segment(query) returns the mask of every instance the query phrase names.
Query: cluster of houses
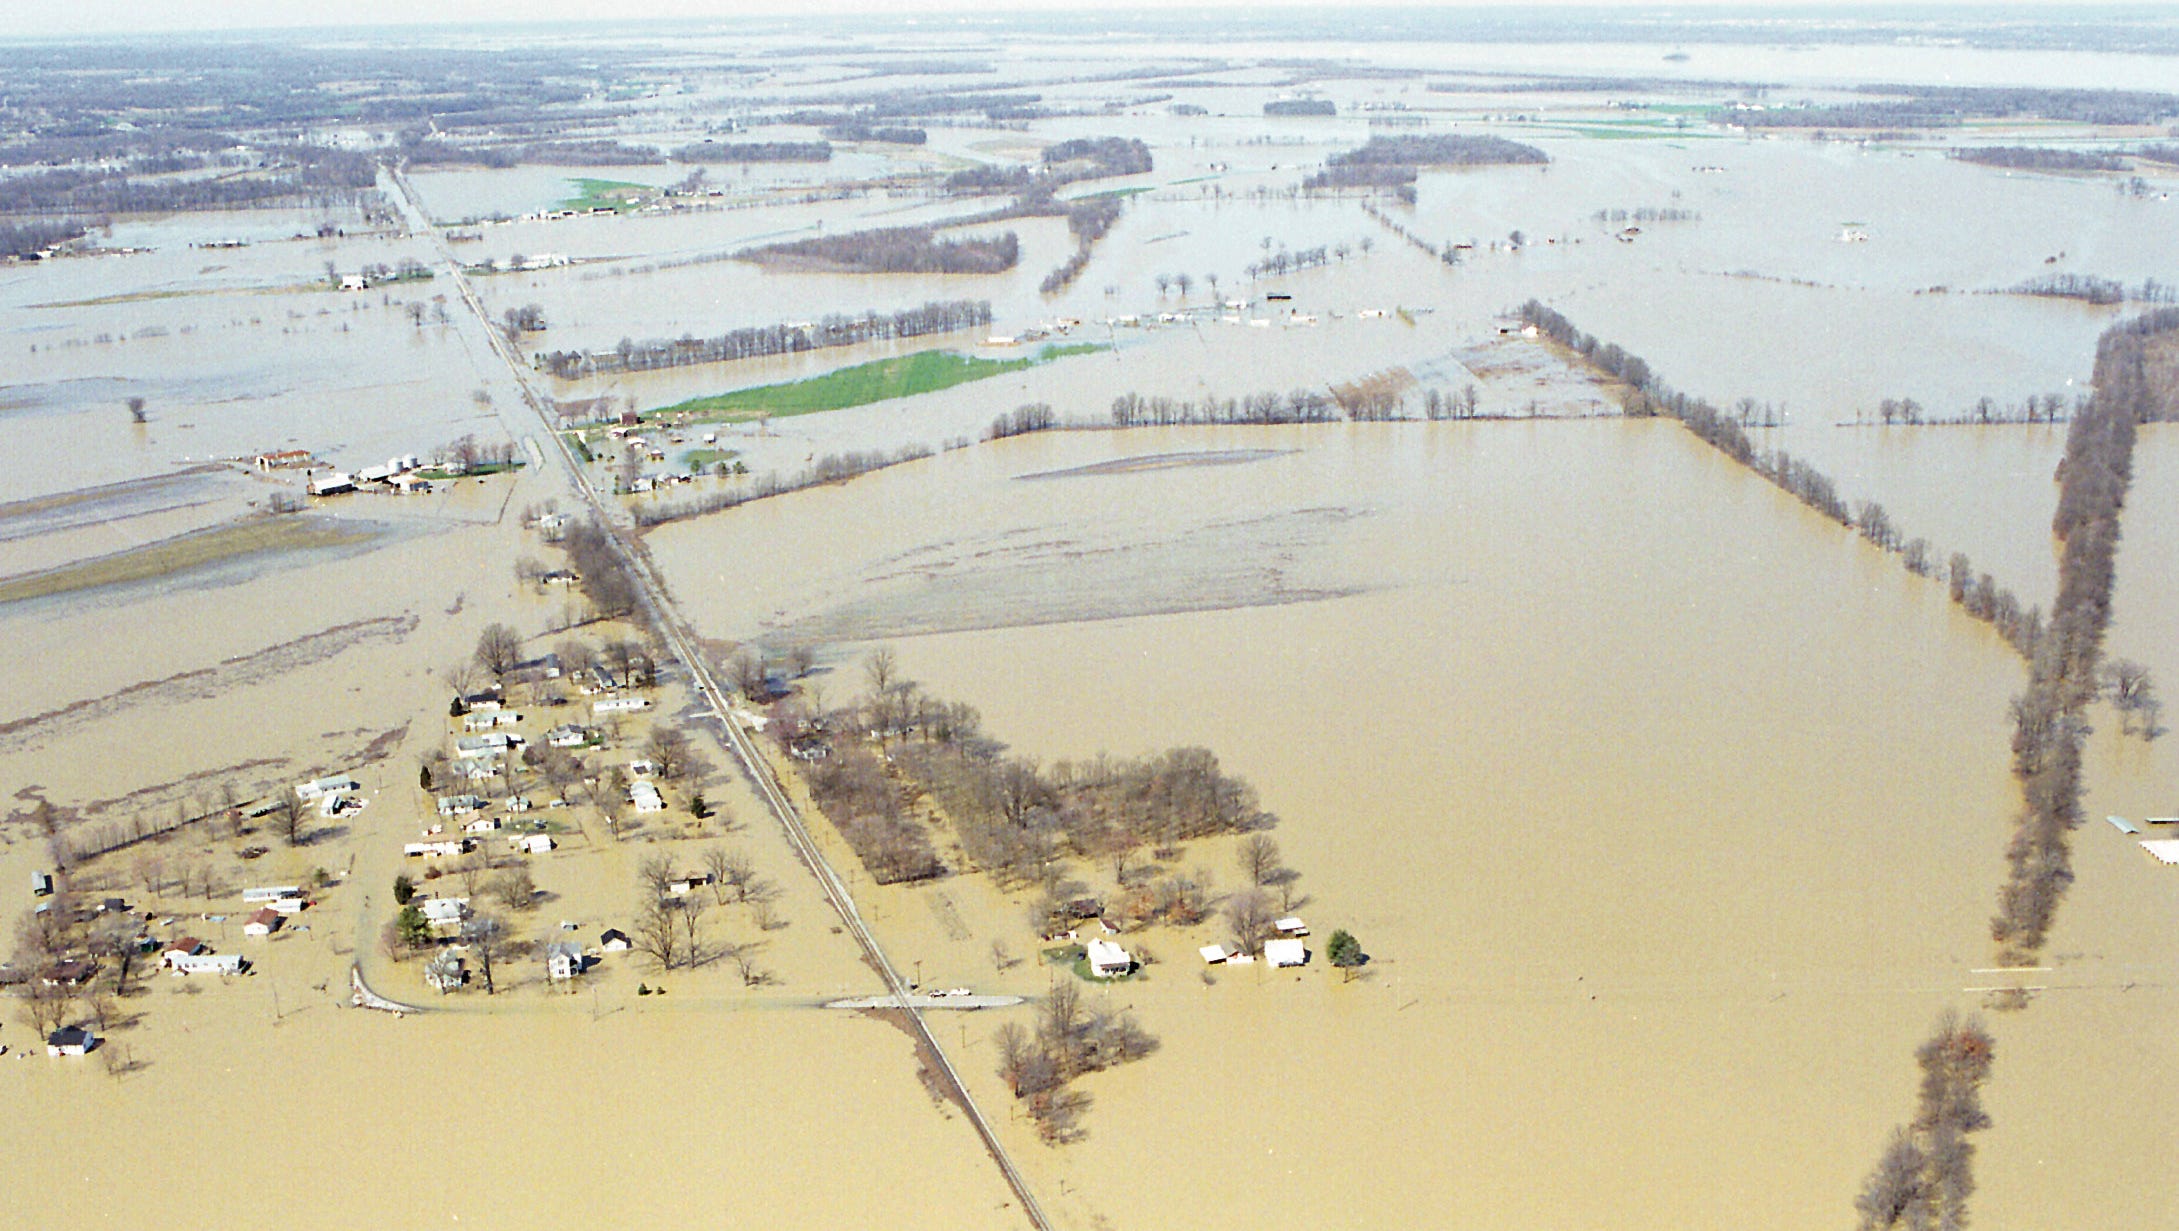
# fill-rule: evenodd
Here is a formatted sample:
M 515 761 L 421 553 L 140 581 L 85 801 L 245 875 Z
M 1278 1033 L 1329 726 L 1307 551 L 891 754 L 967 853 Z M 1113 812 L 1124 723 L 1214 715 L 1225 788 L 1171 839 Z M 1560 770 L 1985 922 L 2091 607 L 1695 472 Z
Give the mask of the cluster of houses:
M 293 449 L 256 454 L 249 459 L 251 467 L 262 473 L 298 469 L 304 472 L 306 491 L 313 496 L 327 496 L 365 491 L 389 492 L 397 494 L 423 494 L 432 490 L 431 482 L 419 473 L 425 465 L 417 455 L 405 455 L 351 472 L 342 471 L 320 462 L 310 450 Z M 449 472 L 459 472 L 457 467 L 448 465 Z

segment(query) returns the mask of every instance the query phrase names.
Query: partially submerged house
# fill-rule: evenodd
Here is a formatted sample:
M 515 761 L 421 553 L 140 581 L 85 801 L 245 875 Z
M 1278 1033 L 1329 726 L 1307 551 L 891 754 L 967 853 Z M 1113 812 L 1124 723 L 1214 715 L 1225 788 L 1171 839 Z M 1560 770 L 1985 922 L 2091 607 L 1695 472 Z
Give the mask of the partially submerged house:
M 243 960 L 239 955 L 203 953 L 192 955 L 177 955 L 169 953 L 168 967 L 177 975 L 217 975 L 228 976 L 241 974 L 244 968 Z
M 439 815 L 446 817 L 466 814 L 480 810 L 484 806 L 484 802 L 479 796 L 472 794 L 463 794 L 438 798 L 437 805 Z
M 1086 954 L 1090 972 L 1094 977 L 1111 978 L 1125 975 L 1133 969 L 1133 959 L 1122 947 L 1115 943 L 1101 939 L 1091 939 L 1086 946 Z
M 556 846 L 555 840 L 548 834 L 515 835 L 509 842 L 517 849 L 527 854 L 545 854 L 551 852 Z
M 640 813 L 654 813 L 663 811 L 665 807 L 664 799 L 654 784 L 647 780 L 638 779 L 629 786 L 629 792 L 634 811 Z
M 249 917 L 244 926 L 244 936 L 262 937 L 270 935 L 281 927 L 285 919 L 283 914 L 269 905 L 261 908 Z
M 412 858 L 454 858 L 466 853 L 474 847 L 471 839 L 417 842 L 404 844 L 404 856 Z
M 629 937 L 619 929 L 608 928 L 601 935 L 599 948 L 604 952 L 625 952 L 633 946 Z
M 1263 955 L 1266 962 L 1275 968 L 1304 966 L 1307 960 L 1307 953 L 1304 943 L 1300 939 L 1282 938 L 1265 941 Z
M 86 1055 L 98 1045 L 99 1040 L 89 1027 L 81 1026 L 67 1026 L 55 1030 L 47 1037 L 47 1054 L 53 1057 Z
M 351 776 L 340 774 L 301 783 L 293 788 L 299 801 L 306 803 L 316 801 L 329 793 L 361 790 L 361 784 Z
M 438 897 L 417 899 L 415 903 L 424 919 L 435 928 L 456 928 L 471 914 L 467 898 Z

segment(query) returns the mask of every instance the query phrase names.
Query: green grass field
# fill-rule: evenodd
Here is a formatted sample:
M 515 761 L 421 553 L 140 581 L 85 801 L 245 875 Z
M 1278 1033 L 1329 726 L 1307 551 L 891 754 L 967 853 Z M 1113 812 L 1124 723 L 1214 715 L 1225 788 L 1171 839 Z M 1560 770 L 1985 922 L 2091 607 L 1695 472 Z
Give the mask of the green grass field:
M 690 400 L 662 408 L 646 416 L 686 415 L 695 420 L 742 421 L 764 416 L 787 416 L 860 406 L 935 391 L 1035 367 L 1060 358 L 1108 349 L 1101 343 L 1047 345 L 1034 355 L 1004 360 L 986 359 L 938 349 L 864 363 L 797 381 L 754 387 Z
M 560 202 L 555 208 L 562 210 L 588 210 L 596 208 L 610 208 L 618 211 L 632 208 L 635 203 L 631 198 L 638 195 L 655 192 L 650 186 L 636 183 L 590 178 L 573 178 L 568 181 L 576 187 L 578 194 Z

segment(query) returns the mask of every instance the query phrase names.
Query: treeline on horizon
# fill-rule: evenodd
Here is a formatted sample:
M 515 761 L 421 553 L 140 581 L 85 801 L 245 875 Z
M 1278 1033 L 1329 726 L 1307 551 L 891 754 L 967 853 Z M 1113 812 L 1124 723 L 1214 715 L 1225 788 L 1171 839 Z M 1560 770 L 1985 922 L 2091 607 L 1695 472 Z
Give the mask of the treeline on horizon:
M 989 300 L 930 301 L 918 307 L 887 313 L 868 311 L 860 315 L 830 314 L 815 322 L 749 327 L 706 338 L 685 334 L 679 339 L 655 339 L 639 342 L 625 337 L 611 351 L 544 351 L 533 356 L 533 365 L 565 381 L 591 374 L 652 370 L 804 352 L 869 342 L 906 339 L 989 325 L 993 317 Z
M 2026 280 L 2009 288 L 2011 293 L 2042 297 L 2071 299 L 2103 306 L 2122 304 L 2130 301 L 2153 304 L 2179 302 L 2179 286 L 2164 284 L 2153 278 L 2145 279 L 2139 286 L 2129 287 L 2119 280 L 2078 273 L 2053 273 Z
M 249 164 L 247 173 L 189 178 L 138 178 L 134 169 L 62 168 L 0 177 L 0 214 L 79 216 L 247 208 L 302 201 L 316 204 L 351 203 L 375 186 L 378 165 L 370 155 L 305 144 L 266 148 Z
M 1471 134 L 1372 136 L 1362 147 L 1330 155 L 1323 169 L 1305 178 L 1300 187 L 1308 192 L 1356 188 L 1390 188 L 1400 193 L 1402 199 L 1412 204 L 1412 188 L 1423 166 L 1537 165 L 1549 162 L 1547 154 L 1535 147 L 1496 136 Z
M 1866 84 L 1855 87 L 1856 94 L 1887 96 L 1884 100 L 1791 107 L 1730 105 L 1711 112 L 1711 120 L 1756 128 L 1954 128 L 1972 119 L 2040 119 L 2102 125 L 2150 125 L 2179 114 L 2179 95 L 2158 92 L 2020 87 L 1976 87 L 1894 84 Z

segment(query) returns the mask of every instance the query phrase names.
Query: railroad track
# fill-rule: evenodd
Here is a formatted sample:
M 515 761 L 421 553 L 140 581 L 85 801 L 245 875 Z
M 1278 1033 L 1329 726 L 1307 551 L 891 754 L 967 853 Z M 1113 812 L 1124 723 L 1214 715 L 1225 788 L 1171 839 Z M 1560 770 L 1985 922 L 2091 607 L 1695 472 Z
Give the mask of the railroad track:
M 520 355 L 495 325 L 445 239 L 430 222 L 401 171 L 387 170 L 412 232 L 430 239 L 458 294 L 485 331 L 488 344 L 505 365 L 570 481 L 605 529 L 615 551 L 637 582 L 640 600 L 672 658 L 679 662 L 721 730 L 724 741 L 871 967 L 877 971 L 946 1093 L 962 1110 L 1034 1228 L 1054 1231 L 1049 1219 L 912 998 L 912 990 L 864 922 L 848 888 L 813 839 L 798 810 L 745 730 L 740 727 L 694 636 L 646 553 L 637 548 L 554 424 L 548 403 L 536 393 Z M 513 439 L 523 439 L 534 455 L 538 448 L 500 408 L 494 408 Z

